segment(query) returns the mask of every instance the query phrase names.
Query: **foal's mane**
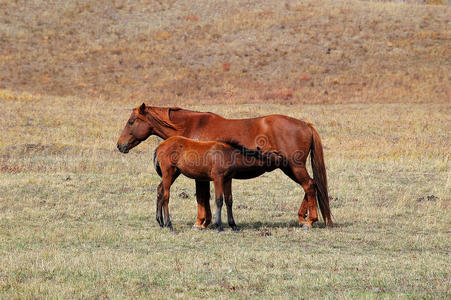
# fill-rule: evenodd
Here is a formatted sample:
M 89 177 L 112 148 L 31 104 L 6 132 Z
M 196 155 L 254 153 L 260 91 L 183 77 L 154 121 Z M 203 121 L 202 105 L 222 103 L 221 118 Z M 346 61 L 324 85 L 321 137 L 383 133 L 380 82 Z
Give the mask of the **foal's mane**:
M 240 150 L 241 154 L 247 157 L 254 157 L 260 160 L 264 160 L 269 158 L 271 154 L 278 154 L 277 152 L 273 151 L 264 152 L 260 149 L 250 149 L 246 147 L 237 141 L 232 139 L 222 139 L 217 141 L 228 145 L 235 149 Z

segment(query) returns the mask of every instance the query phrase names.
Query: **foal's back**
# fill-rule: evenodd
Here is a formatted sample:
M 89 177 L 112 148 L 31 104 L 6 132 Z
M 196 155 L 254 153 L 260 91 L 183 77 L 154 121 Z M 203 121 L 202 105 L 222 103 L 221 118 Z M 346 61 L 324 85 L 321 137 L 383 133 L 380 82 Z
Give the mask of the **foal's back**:
M 157 160 L 158 160 L 160 168 L 166 168 L 175 167 L 184 175 L 191 178 L 201 180 L 213 180 L 214 174 L 213 175 L 221 161 L 228 158 L 234 150 L 232 146 L 221 142 L 211 141 L 198 141 L 179 136 L 175 136 L 169 138 L 160 144 L 156 151 Z

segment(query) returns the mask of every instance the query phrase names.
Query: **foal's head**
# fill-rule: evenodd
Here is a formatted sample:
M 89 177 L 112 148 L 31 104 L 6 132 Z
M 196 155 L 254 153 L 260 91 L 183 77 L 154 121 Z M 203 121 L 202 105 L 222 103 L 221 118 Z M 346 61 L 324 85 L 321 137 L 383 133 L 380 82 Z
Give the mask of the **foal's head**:
M 276 151 L 272 151 L 263 152 L 260 147 L 257 146 L 257 151 L 260 151 L 261 158 L 267 163 L 269 167 L 281 167 L 284 163 L 285 162 L 284 158 L 281 154 Z
M 147 106 L 143 103 L 140 107 L 134 108 L 123 130 L 121 135 L 118 140 L 117 147 L 121 153 L 128 153 L 130 149 L 136 146 L 142 141 L 148 138 L 153 132 L 152 123 L 148 120 L 147 115 Z

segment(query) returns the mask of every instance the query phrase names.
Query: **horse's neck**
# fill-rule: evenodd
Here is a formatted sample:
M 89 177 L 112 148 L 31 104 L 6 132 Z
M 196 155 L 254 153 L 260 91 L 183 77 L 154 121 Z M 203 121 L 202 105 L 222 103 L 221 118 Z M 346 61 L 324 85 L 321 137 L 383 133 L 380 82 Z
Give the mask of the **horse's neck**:
M 175 117 L 175 113 L 176 114 L 178 115 L 178 111 L 174 111 L 170 114 L 171 119 L 170 121 L 176 125 L 176 128 L 173 128 L 167 127 L 155 120 L 151 120 L 153 128 L 153 134 L 154 134 L 165 140 L 170 137 L 175 136 L 183 136 L 184 126 L 185 128 L 184 119 L 179 117 Z
M 173 136 L 177 135 L 186 137 L 191 138 L 198 137 L 199 131 L 204 131 L 204 126 L 208 126 L 208 122 L 210 122 L 212 117 L 220 117 L 210 113 L 198 112 L 181 109 L 182 110 L 172 111 L 171 114 L 171 121 L 177 126 L 177 130 L 170 132 Z M 203 118 L 208 118 L 208 121 L 204 123 L 200 121 Z
M 175 130 L 161 126 L 157 126 L 159 127 L 154 127 L 154 134 L 163 139 L 164 140 L 168 139 L 170 137 L 179 135 Z

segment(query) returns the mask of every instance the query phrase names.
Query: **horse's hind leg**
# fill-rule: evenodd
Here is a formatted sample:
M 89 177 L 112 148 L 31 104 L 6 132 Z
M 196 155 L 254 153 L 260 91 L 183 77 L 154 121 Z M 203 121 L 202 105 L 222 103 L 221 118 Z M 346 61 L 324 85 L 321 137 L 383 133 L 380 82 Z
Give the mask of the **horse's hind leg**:
M 317 206 L 316 195 L 316 191 L 314 182 L 308 173 L 305 167 L 298 167 L 292 169 L 293 174 L 299 184 L 303 187 L 305 194 L 304 198 L 298 213 L 299 220 L 299 224 L 306 228 L 311 228 L 314 222 L 318 220 Z M 308 216 L 307 220 L 304 219 L 308 208 Z
M 307 218 L 308 205 L 308 201 L 307 194 L 305 194 L 299 210 L 298 212 L 298 216 L 300 221 L 305 221 L 306 216 Z
M 298 214 L 299 223 L 300 225 L 304 225 L 308 210 L 309 209 L 307 192 L 305 192 Z M 298 178 L 302 178 L 303 172 L 298 171 L 298 168 L 295 169 L 297 175 L 295 175 L 294 169 L 290 168 L 282 168 L 282 171 L 289 177 L 294 181 L 299 184 L 301 184 Z M 306 170 L 305 169 L 305 174 L 310 178 Z
M 226 180 L 224 183 L 224 197 L 227 209 L 228 223 L 232 230 L 237 231 L 239 230 L 234 220 L 232 206 L 233 202 L 232 195 L 232 180 L 230 179 L 231 180 Z
M 223 203 L 223 197 L 224 193 L 223 186 L 223 178 L 217 178 L 214 180 L 215 192 L 215 197 L 217 209 L 216 212 L 216 223 L 218 230 L 219 231 L 223 231 L 221 216 L 221 214 Z

